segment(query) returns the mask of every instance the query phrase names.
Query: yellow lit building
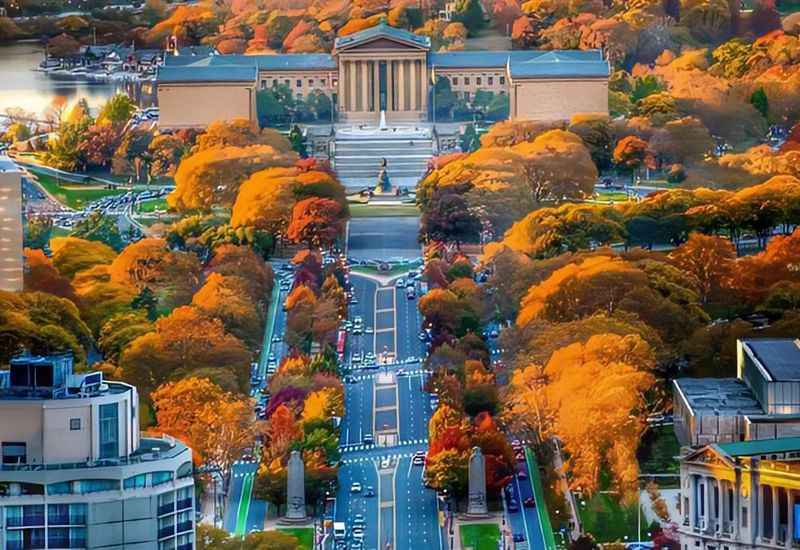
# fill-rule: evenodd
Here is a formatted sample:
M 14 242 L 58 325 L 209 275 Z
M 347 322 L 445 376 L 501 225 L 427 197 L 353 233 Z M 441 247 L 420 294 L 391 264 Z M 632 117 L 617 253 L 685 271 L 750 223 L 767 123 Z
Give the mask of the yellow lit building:
M 13 291 L 20 291 L 23 287 L 23 252 L 22 199 L 21 172 L 15 164 L 7 157 L 0 157 L 0 290 Z

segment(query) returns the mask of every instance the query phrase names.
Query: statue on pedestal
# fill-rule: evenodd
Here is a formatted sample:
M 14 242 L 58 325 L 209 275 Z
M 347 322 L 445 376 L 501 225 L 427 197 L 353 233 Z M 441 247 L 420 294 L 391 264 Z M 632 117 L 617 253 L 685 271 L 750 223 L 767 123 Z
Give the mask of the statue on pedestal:
M 469 477 L 468 482 L 469 489 L 468 498 L 468 505 L 467 516 L 478 517 L 486 516 L 488 512 L 486 494 L 485 465 L 485 460 L 479 447 L 474 447 L 470 456 L 468 473 Z
M 305 499 L 304 476 L 304 465 L 301 457 L 299 451 L 295 450 L 291 452 L 287 468 L 287 508 L 284 520 L 288 522 L 303 522 L 307 521 Z
M 376 185 L 374 190 L 374 194 L 381 195 L 393 194 L 392 184 L 391 183 L 388 175 L 387 162 L 385 158 L 382 158 L 381 163 L 381 167 L 378 176 Z

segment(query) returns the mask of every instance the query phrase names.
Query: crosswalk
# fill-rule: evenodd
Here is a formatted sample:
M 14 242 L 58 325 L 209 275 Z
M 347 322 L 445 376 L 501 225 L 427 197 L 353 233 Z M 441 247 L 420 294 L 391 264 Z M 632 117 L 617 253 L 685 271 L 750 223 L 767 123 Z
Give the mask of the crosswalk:
M 415 446 L 427 444 L 429 439 L 425 438 L 423 439 L 416 439 L 402 440 L 396 445 L 389 447 L 385 447 L 374 444 L 349 444 L 341 445 L 339 448 L 342 453 L 348 453 L 369 451 L 377 449 L 392 449 L 405 446 Z
M 379 463 L 382 459 L 387 457 L 394 461 L 404 458 L 412 458 L 416 453 L 416 451 L 407 451 L 405 452 L 399 452 L 378 456 L 369 456 L 347 457 L 340 460 L 344 464 L 351 464 L 369 462 Z
M 386 373 L 373 372 L 375 373 L 362 373 L 358 374 L 350 375 L 350 379 L 355 382 L 359 382 L 373 379 L 377 376 Z M 432 370 L 422 369 L 415 369 L 406 371 L 400 376 L 401 378 L 405 376 L 407 377 L 432 374 Z M 395 370 L 395 376 L 397 376 L 397 372 Z

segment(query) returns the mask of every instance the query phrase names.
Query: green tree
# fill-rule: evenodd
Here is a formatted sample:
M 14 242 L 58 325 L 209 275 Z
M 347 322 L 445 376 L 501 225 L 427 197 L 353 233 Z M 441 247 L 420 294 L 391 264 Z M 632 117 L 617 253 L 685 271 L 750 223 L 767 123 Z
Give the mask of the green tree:
M 292 146 L 292 148 L 301 158 L 305 158 L 309 155 L 305 143 L 305 139 L 303 135 L 301 130 L 298 125 L 294 125 L 291 130 L 289 134 L 289 140 Z
M 127 94 L 118 93 L 108 99 L 101 109 L 97 119 L 98 124 L 110 124 L 114 126 L 122 126 L 126 124 L 136 110 L 136 105 Z
M 471 123 L 466 125 L 464 132 L 460 135 L 460 147 L 463 152 L 472 152 L 476 150 L 480 147 L 480 143 L 475 126 Z
M 769 105 L 768 98 L 765 91 L 763 87 L 759 87 L 751 95 L 749 100 L 751 104 L 764 118 L 767 118 L 769 113 Z
M 28 220 L 25 226 L 24 235 L 24 247 L 29 248 L 42 249 L 48 244 L 52 233 L 53 225 L 51 218 L 41 217 L 36 217 Z
M 462 23 L 468 30 L 470 36 L 474 36 L 485 26 L 484 13 L 479 0 L 458 0 L 456 7 L 456 12 L 454 16 L 454 21 Z
M 99 211 L 95 211 L 87 217 L 78 222 L 71 231 L 70 236 L 86 240 L 103 242 L 112 248 L 118 251 L 122 249 L 124 244 L 118 227 L 116 219 L 105 215 Z
M 456 103 L 457 98 L 451 87 L 451 83 L 448 77 L 437 76 L 435 80 L 435 84 L 433 94 L 434 95 L 433 102 L 435 106 L 435 116 L 442 119 L 450 117 L 452 110 Z

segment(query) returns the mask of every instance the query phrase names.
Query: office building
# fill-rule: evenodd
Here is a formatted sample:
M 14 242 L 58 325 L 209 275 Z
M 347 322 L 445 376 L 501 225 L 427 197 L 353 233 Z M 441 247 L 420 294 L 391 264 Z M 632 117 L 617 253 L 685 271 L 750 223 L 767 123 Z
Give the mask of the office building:
M 18 167 L 6 156 L 0 156 L 0 290 L 13 291 L 21 291 L 23 287 L 23 236 L 22 213 L 22 174 Z
M 195 513 L 192 456 L 191 449 L 168 437 L 148 437 L 139 433 L 139 400 L 136 388 L 125 383 L 105 381 L 99 372 L 74 374 L 71 354 L 48 356 L 21 355 L 12 359 L 9 371 L 0 378 L 0 447 L 2 454 L 0 469 L 0 550 L 38 549 L 189 550 L 194 548 Z

